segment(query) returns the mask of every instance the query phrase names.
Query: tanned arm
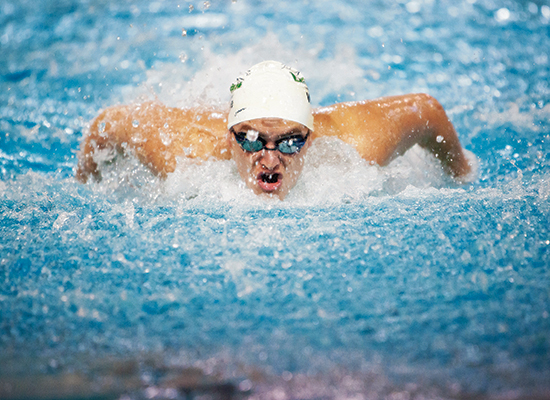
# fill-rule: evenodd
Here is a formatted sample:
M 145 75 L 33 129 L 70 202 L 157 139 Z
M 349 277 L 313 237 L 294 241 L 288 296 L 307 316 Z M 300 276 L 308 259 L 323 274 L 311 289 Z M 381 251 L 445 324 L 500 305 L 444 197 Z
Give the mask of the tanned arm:
M 370 101 L 343 103 L 315 110 L 315 136 L 337 136 L 344 141 L 354 145 L 363 158 L 384 166 L 417 143 L 440 159 L 445 171 L 458 180 L 467 175 L 472 168 L 466 157 L 453 126 L 440 103 L 431 96 L 424 94 L 411 94 L 402 96 L 388 97 Z
M 86 182 L 91 175 L 98 180 L 102 177 L 98 168 L 98 159 L 103 151 L 133 154 L 155 173 L 163 177 L 175 169 L 177 156 L 205 159 L 209 157 L 229 159 L 230 155 L 225 138 L 226 130 L 226 113 L 209 110 L 169 108 L 158 103 L 152 102 L 138 105 L 116 106 L 106 109 L 91 124 L 89 134 L 84 138 L 79 155 L 79 160 L 76 176 L 81 182 Z M 458 180 L 467 175 L 471 169 L 453 126 L 439 102 L 430 96 L 423 94 L 411 94 L 368 101 L 341 103 L 314 110 L 315 129 L 313 137 L 336 136 L 355 147 L 363 158 L 383 166 L 416 144 L 428 150 L 440 159 L 446 172 Z
M 129 153 L 134 155 L 144 164 L 161 177 L 165 177 L 167 173 L 173 172 L 176 166 L 176 157 L 181 156 L 206 159 L 211 156 L 222 159 L 228 159 L 230 155 L 224 139 L 226 130 L 226 113 L 210 110 L 170 108 L 155 102 L 136 105 L 110 107 L 101 113 L 91 124 L 89 132 L 82 142 L 76 176 L 79 181 L 86 182 L 91 176 L 98 180 L 102 179 L 98 167 L 98 160 L 103 152 Z

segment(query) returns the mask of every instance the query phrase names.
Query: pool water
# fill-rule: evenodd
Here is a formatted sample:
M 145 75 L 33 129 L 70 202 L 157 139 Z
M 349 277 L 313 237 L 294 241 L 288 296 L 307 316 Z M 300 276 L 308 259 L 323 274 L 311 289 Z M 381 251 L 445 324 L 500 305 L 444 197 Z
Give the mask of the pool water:
M 250 0 L 199 2 L 14 1 L 5 0 L 0 9 L 0 398 L 244 398 L 271 399 L 550 398 L 550 204 L 550 5 L 543 1 L 440 0 L 263 2 Z M 103 182 L 82 185 L 73 178 L 79 144 L 91 119 L 107 106 L 156 99 L 173 106 L 226 107 L 231 81 L 251 65 L 265 59 L 278 59 L 304 72 L 315 106 L 414 92 L 429 92 L 445 106 L 464 146 L 479 158 L 478 178 L 468 185 L 457 185 L 444 176 L 436 161 L 416 147 L 384 169 L 364 162 L 352 148 L 337 140 L 319 140 L 310 150 L 302 179 L 284 202 L 258 198 L 243 186 L 232 162 L 210 160 L 200 164 L 180 159 L 177 171 L 162 182 L 130 157 L 105 166 Z

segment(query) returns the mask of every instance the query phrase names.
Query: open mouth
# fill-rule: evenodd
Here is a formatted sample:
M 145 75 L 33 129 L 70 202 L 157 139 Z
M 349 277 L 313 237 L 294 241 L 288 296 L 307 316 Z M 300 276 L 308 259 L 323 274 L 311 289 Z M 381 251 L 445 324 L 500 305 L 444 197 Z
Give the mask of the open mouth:
M 262 190 L 269 192 L 274 191 L 278 189 L 282 183 L 282 178 L 281 174 L 277 173 L 267 173 L 263 172 L 258 175 L 258 183 Z

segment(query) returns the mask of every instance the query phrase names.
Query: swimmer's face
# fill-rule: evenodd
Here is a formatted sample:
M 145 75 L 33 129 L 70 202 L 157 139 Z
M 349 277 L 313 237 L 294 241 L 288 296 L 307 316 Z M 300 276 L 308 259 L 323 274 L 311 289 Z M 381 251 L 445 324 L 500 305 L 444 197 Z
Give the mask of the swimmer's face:
M 301 124 L 277 118 L 264 118 L 247 121 L 236 125 L 228 132 L 229 146 L 241 177 L 247 185 L 257 194 L 263 194 L 283 199 L 297 182 L 303 168 L 304 157 L 311 141 L 308 128 Z M 298 149 L 298 151 L 291 153 L 290 152 Z M 258 140 L 263 143 L 254 142 Z

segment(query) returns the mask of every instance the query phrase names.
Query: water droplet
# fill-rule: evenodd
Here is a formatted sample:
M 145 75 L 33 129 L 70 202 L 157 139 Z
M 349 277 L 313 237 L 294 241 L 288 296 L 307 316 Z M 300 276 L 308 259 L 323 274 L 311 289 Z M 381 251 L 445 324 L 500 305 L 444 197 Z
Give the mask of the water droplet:
M 170 145 L 172 139 L 170 135 L 165 133 L 161 131 L 160 134 L 161 142 L 166 146 Z
M 247 379 L 239 383 L 239 390 L 244 391 L 244 392 L 248 391 L 252 389 L 252 382 L 249 380 Z
M 496 12 L 495 17 L 495 19 L 499 22 L 503 22 L 508 20 L 509 19 L 511 15 L 510 11 L 506 8 L 501 8 Z
M 444 136 L 438 135 L 436 138 L 437 143 L 439 143 L 443 142 L 444 138 L 442 137 Z
M 136 128 L 139 126 L 139 121 L 137 120 L 133 120 L 132 122 L 132 126 Z
M 417 13 L 421 10 L 421 4 L 418 2 L 414 1 L 410 1 L 410 2 L 406 4 L 406 8 L 408 12 L 412 14 Z

